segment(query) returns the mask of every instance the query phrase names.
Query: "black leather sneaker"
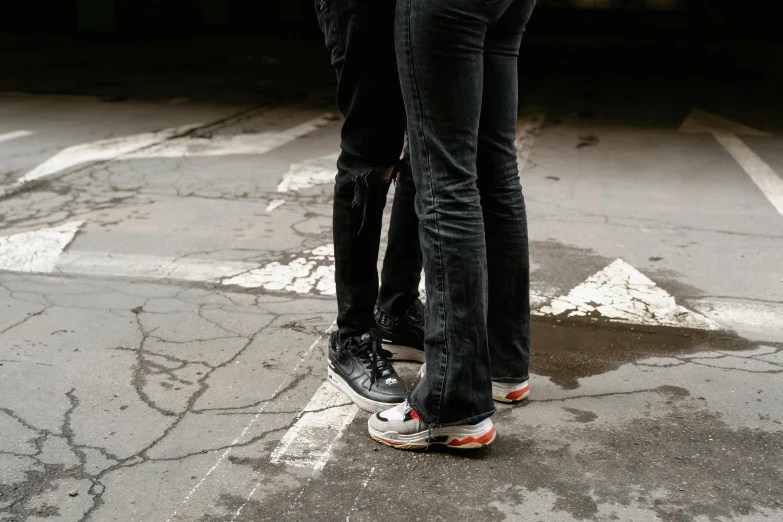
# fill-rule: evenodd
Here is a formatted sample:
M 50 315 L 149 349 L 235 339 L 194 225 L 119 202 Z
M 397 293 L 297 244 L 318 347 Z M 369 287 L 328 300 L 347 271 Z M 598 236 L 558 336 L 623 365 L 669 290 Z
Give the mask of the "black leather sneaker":
M 365 410 L 374 413 L 385 410 L 406 400 L 408 392 L 405 384 L 397 374 L 389 361 L 391 353 L 383 349 L 380 340 L 376 335 L 368 333 L 360 337 L 347 337 L 340 342 L 338 332 L 333 332 L 330 342 L 328 368 L 328 381 L 348 396 L 356 405 Z
M 381 338 L 385 348 L 392 353 L 391 360 L 424 362 L 424 308 L 422 302 L 417 299 L 403 318 L 392 317 L 376 306 L 375 311 L 376 329 Z

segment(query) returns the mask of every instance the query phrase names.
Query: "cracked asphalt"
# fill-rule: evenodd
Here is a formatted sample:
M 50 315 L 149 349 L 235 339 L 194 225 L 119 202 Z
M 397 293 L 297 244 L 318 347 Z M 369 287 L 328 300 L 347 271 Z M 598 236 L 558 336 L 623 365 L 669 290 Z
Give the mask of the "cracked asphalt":
M 546 114 L 521 175 L 529 211 L 533 283 L 539 309 L 621 258 L 692 312 L 717 324 L 713 331 L 614 321 L 600 315 L 534 317 L 531 400 L 520 406 L 497 405 L 498 440 L 489 448 L 464 454 L 435 450 L 410 454 L 379 446 L 366 436 L 366 414 L 360 411 L 333 445 L 322 471 L 272 461 L 272 453 L 324 382 L 326 338 L 337 310 L 328 285 L 332 187 L 318 168 L 338 151 L 340 119 L 330 115 L 322 126 L 260 154 L 233 153 L 111 158 L 81 163 L 20 187 L 17 180 L 67 147 L 187 125 L 198 125 L 190 136 L 218 143 L 221 137 L 278 134 L 334 111 L 330 82 L 319 74 L 296 94 L 252 103 L 242 96 L 179 99 L 175 83 L 158 86 L 152 95 L 106 96 L 0 93 L 0 134 L 26 129 L 34 134 L 0 144 L 0 237 L 81 222 L 52 271 L 0 270 L 0 522 L 39 521 L 475 520 L 568 521 L 582 520 L 767 521 L 783 519 L 783 219 L 733 158 L 709 135 L 677 133 L 682 121 L 697 104 L 771 134 L 742 138 L 776 173 L 783 174 L 783 116 L 759 107 L 766 98 L 739 101 L 730 89 L 703 101 L 675 89 L 666 91 L 626 78 L 621 97 L 611 79 L 596 76 L 577 90 L 564 76 L 522 90 L 522 117 L 533 110 Z M 185 276 L 156 266 L 195 260 L 199 265 Z M 415 384 L 417 365 L 396 365 L 410 386 Z M 234 267 L 259 267 L 228 278 L 219 275 Z M 23 80 L 9 76 L 4 82 L 23 90 Z

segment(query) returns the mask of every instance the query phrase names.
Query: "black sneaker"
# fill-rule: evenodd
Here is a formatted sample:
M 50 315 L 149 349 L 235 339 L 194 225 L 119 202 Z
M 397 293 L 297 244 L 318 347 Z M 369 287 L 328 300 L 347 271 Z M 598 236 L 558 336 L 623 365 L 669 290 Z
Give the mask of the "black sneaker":
M 379 338 L 368 333 L 360 337 L 349 337 L 339 344 L 338 333 L 333 331 L 330 342 L 328 372 L 328 382 L 344 393 L 359 407 L 373 414 L 405 401 L 408 394 L 406 386 L 389 362 L 391 353 L 383 349 Z
M 376 329 L 386 349 L 392 353 L 391 360 L 396 360 L 424 362 L 424 310 L 422 302 L 417 299 L 411 307 L 404 318 L 398 318 L 392 317 L 376 306 L 375 311 Z

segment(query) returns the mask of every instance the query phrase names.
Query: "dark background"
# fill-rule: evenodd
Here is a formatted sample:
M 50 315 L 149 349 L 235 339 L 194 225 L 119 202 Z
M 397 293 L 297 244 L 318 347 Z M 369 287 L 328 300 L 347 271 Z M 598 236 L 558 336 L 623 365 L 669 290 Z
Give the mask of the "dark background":
M 335 81 L 315 18 L 314 0 L 7 0 L 0 10 L 0 90 L 41 94 L 87 94 L 118 101 L 129 98 L 161 99 L 186 96 L 190 100 L 247 103 L 283 102 L 317 88 L 332 85 Z M 733 97 L 763 100 L 765 107 L 778 111 L 778 96 L 783 90 L 783 37 L 778 29 L 780 23 L 772 1 L 682 0 L 539 0 L 522 48 L 522 95 L 534 103 L 542 94 L 571 89 L 562 96 L 562 104 L 585 94 L 623 96 L 644 91 L 678 91 L 677 99 L 708 106 L 711 90 L 720 91 L 721 105 Z
M 0 30 L 6 33 L 40 33 L 50 37 L 103 32 L 129 41 L 153 37 L 200 34 L 206 29 L 218 33 L 262 39 L 277 38 L 311 38 L 318 35 L 313 16 L 313 0 L 30 0 L 26 1 L 10 0 L 3 3 L 0 19 Z M 588 34 L 601 37 L 622 36 L 637 38 L 643 35 L 656 38 L 710 36 L 715 39 L 740 38 L 759 40 L 782 40 L 777 27 L 779 23 L 774 7 L 778 3 L 770 0 L 746 0 L 742 2 L 723 0 L 538 0 L 538 27 L 551 38 Z M 602 28 L 602 34 L 595 35 L 596 28 Z

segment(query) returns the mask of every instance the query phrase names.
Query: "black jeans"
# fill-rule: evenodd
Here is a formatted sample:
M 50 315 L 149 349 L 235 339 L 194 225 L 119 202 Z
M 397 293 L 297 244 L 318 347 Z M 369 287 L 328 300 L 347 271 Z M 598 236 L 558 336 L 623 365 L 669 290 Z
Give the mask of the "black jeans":
M 532 12 L 534 0 L 398 0 L 396 24 L 396 52 L 408 122 L 408 128 L 426 280 L 426 376 L 412 392 L 410 402 L 424 420 L 434 427 L 477 422 L 494 414 L 490 380 L 514 383 L 528 379 L 530 327 L 528 241 L 525 204 L 521 188 L 514 143 L 518 103 L 518 54 L 524 28 Z
M 402 317 L 417 298 L 422 264 L 418 235 L 418 221 L 414 209 L 415 191 L 408 160 L 399 160 L 403 147 L 406 121 L 396 64 L 394 42 L 395 0 L 315 0 L 318 19 L 338 77 L 337 103 L 345 119 L 341 134 L 341 153 L 338 160 L 333 211 L 333 228 L 336 264 L 337 322 L 341 337 L 361 335 L 374 326 L 373 308 L 376 304 L 393 317 Z M 389 241 L 382 271 L 382 284 L 379 294 L 377 266 L 383 211 L 391 182 L 380 178 L 392 166 L 396 167 L 396 188 L 389 233 Z

